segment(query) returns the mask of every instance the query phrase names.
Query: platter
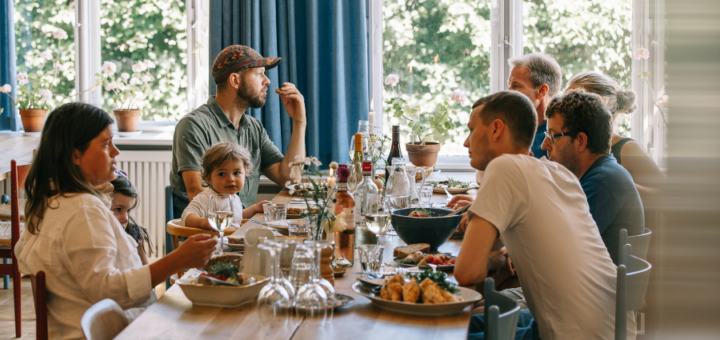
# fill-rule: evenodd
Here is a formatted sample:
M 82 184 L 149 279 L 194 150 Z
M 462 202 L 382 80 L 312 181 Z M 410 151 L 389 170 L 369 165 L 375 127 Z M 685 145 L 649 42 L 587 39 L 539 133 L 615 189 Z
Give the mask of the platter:
M 399 313 L 426 316 L 441 316 L 462 313 L 467 306 L 473 304 L 482 298 L 481 294 L 473 290 L 462 287 L 456 287 L 460 292 L 454 295 L 461 297 L 463 301 L 440 304 L 422 304 L 388 300 L 382 299 L 380 296 L 379 290 L 375 291 L 369 286 L 361 282 L 355 282 L 352 287 L 355 292 L 371 300 L 374 305 L 380 308 Z

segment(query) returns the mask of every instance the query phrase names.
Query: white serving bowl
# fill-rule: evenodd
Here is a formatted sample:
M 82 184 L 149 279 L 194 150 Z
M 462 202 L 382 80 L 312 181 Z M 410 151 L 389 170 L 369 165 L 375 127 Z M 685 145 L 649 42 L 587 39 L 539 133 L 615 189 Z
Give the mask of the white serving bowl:
M 245 280 L 254 277 L 256 281 L 255 283 L 236 287 L 230 286 L 216 286 L 177 282 L 188 299 L 195 305 L 228 308 L 235 308 L 247 303 L 252 302 L 258 295 L 261 289 L 269 282 L 269 278 L 261 275 L 256 275 L 242 275 Z

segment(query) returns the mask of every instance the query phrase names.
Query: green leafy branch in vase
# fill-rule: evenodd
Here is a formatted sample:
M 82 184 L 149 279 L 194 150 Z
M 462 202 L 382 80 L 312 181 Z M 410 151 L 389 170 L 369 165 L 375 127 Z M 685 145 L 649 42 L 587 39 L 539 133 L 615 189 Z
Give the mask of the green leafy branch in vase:
M 450 99 L 437 103 L 435 111 L 428 113 L 422 114 L 420 105 L 410 105 L 404 99 L 397 97 L 388 99 L 385 103 L 388 107 L 387 112 L 391 113 L 393 117 L 407 121 L 407 124 L 411 131 L 410 141 L 414 144 L 425 145 L 426 141 L 432 140 L 442 144 L 451 138 L 450 132 L 454 127 L 454 122 L 451 116 L 455 116 L 456 105 L 465 106 L 468 102 L 467 96 L 458 91 L 452 91 Z M 385 80 L 385 85 L 394 86 L 399 82 L 399 76 L 396 74 L 389 74 Z
M 290 187 L 291 196 L 299 188 L 305 188 L 308 182 L 310 186 L 305 192 L 304 197 L 306 208 L 301 215 L 305 220 L 308 228 L 312 229 L 311 236 L 316 240 L 321 240 L 323 231 L 329 234 L 343 230 L 348 226 L 344 220 L 345 216 L 344 212 L 336 216 L 327 208 L 333 205 L 338 201 L 333 197 L 336 191 L 336 187 L 329 188 L 325 183 L 315 181 L 312 177 L 321 178 L 323 175 L 318 168 L 323 164 L 315 157 L 306 157 L 296 156 L 294 161 L 289 166 L 291 169 L 290 178 L 300 178 L 285 183 L 286 187 Z M 313 209 L 310 204 L 309 197 L 317 208 Z

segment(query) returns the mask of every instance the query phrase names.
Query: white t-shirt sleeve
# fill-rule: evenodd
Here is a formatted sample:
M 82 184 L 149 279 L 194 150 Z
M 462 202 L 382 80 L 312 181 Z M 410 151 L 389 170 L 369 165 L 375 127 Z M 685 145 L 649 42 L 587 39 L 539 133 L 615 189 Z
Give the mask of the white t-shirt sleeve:
M 211 196 L 209 192 L 212 189 L 208 189 L 194 197 L 193 199 L 185 209 L 182 214 L 181 219 L 181 225 L 185 226 L 186 218 L 191 214 L 195 214 L 202 218 L 206 218 Z
M 470 208 L 471 212 L 493 224 L 500 234 L 515 225 L 522 222 L 527 214 L 528 198 L 528 185 L 524 176 L 517 163 L 511 157 L 502 156 L 490 161 L 483 176 L 483 182 L 478 190 L 477 197 Z

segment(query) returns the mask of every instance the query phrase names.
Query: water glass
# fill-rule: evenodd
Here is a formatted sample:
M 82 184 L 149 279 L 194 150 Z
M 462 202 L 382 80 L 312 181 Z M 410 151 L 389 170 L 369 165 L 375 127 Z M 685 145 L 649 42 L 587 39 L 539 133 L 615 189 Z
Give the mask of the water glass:
M 380 245 L 363 244 L 357 247 L 361 263 L 362 273 L 367 277 L 373 279 L 378 279 L 383 277 L 382 272 L 382 264 L 384 247 Z
M 288 221 L 289 236 L 309 236 L 309 229 L 306 225 L 304 220 L 300 219 L 297 219 L 293 220 L 288 220 L 287 223 Z
M 266 222 L 271 222 L 284 221 L 286 218 L 288 204 L 272 203 L 266 203 L 268 204 L 263 204 L 264 216 Z
M 314 274 L 315 260 L 314 250 L 307 246 L 301 244 L 297 244 L 291 263 L 289 278 L 291 283 L 296 291 L 305 284 L 310 283 Z
M 420 207 L 429 208 L 431 207 L 431 202 L 433 194 L 433 190 L 434 188 L 432 184 L 427 184 L 421 187 L 418 184 L 417 189 Z
M 296 247 L 300 242 L 294 239 L 288 239 L 283 241 L 283 243 L 287 244 L 287 247 L 281 249 L 280 252 L 279 267 L 283 278 L 289 278 L 290 270 L 292 263 L 292 261 Z

